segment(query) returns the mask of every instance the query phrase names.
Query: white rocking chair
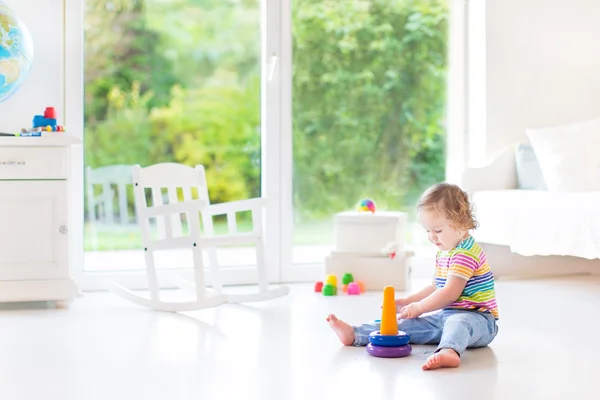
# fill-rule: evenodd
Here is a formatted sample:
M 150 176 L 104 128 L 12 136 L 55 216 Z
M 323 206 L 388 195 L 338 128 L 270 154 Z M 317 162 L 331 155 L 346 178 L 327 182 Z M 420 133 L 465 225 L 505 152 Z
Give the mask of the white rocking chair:
M 269 288 L 266 266 L 262 211 L 267 199 L 260 198 L 210 205 L 204 166 L 193 168 L 181 164 L 165 163 L 142 168 L 138 165 L 134 166 L 132 171 L 137 215 L 141 231 L 145 257 L 150 298 L 144 297 L 114 282 L 110 283 L 109 287 L 112 292 L 140 306 L 162 311 L 179 312 L 190 311 L 218 306 L 227 302 L 236 303 L 269 300 L 289 294 L 289 287 Z M 216 252 L 218 246 L 254 244 L 256 249 L 259 291 L 251 294 L 224 294 Z M 153 251 L 169 249 L 189 249 L 193 251 L 194 274 L 194 283 L 178 276 L 170 281 L 185 291 L 195 292 L 195 300 L 184 302 L 167 302 L 161 300 Z M 237 233 L 236 213 L 252 211 L 253 231 L 246 233 Z M 216 215 L 227 215 L 229 232 L 225 235 L 215 235 L 212 217 Z M 205 283 L 203 255 L 205 249 L 208 253 L 209 261 L 212 268 L 213 285 L 212 295 L 208 293 Z M 164 233 L 163 237 L 151 238 L 150 218 L 156 218 L 159 234 Z M 182 235 L 181 215 L 187 215 L 189 235 Z M 163 204 L 162 188 L 168 188 L 169 204 Z M 153 204 L 149 207 L 146 200 L 146 189 L 151 189 Z M 179 202 L 177 188 L 182 188 L 184 200 Z M 192 198 L 192 189 L 197 189 L 198 199 Z M 201 214 L 204 236 L 201 232 L 199 213 Z

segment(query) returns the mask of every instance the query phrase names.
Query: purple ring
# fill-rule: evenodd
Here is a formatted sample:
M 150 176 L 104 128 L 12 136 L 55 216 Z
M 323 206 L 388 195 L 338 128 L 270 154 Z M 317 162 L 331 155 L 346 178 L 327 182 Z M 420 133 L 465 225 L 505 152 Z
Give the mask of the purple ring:
M 394 347 L 390 347 L 374 346 L 371 344 L 366 345 L 366 350 L 368 354 L 375 357 L 390 358 L 394 358 L 405 357 L 411 354 L 412 348 L 409 344 L 402 346 Z

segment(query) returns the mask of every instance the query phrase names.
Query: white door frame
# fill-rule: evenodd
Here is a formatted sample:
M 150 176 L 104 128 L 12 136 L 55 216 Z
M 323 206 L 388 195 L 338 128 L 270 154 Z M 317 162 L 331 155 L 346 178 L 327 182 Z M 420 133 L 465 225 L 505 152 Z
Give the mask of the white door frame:
M 281 0 L 281 66 L 282 78 L 281 87 L 281 146 L 280 151 L 281 157 L 280 170 L 281 176 L 280 181 L 281 213 L 280 217 L 281 225 L 281 281 L 286 282 L 311 281 L 323 278 L 324 270 L 324 260 L 318 264 L 293 264 L 293 234 L 294 230 L 293 185 L 293 143 L 292 106 L 293 94 L 292 85 L 293 65 L 292 42 L 292 0 Z
M 292 42 L 292 0 L 281 0 L 281 47 L 280 51 L 281 57 L 281 100 L 280 151 L 281 157 L 279 170 L 280 176 L 279 182 L 280 200 L 280 227 L 281 231 L 280 262 L 281 267 L 280 278 L 282 282 L 302 282 L 318 280 L 323 278 L 324 270 L 324 260 L 314 264 L 304 264 L 294 263 L 293 258 L 294 213 L 293 200 L 293 126 L 292 121 L 293 117 L 292 110 L 293 93 L 292 86 L 293 65 Z
M 265 217 L 265 230 L 267 254 L 268 276 L 270 282 L 281 282 L 281 250 L 283 246 L 281 226 L 282 189 L 280 185 L 283 176 L 280 166 L 283 159 L 281 151 L 282 145 L 281 123 L 282 125 L 281 104 L 283 100 L 281 86 L 286 79 L 285 72 L 282 62 L 282 26 L 279 19 L 282 14 L 281 0 L 261 0 L 262 67 L 261 92 L 261 141 L 261 188 L 262 196 L 266 197 L 268 202 Z
M 64 89 L 63 104 L 64 121 L 70 135 L 82 141 L 84 140 L 84 53 L 83 28 L 84 0 L 63 0 L 63 25 L 64 39 L 62 48 L 63 62 L 63 72 L 61 77 Z M 84 260 L 84 195 L 84 146 L 75 146 L 72 152 L 70 179 L 71 185 L 69 219 L 70 242 L 69 250 L 70 270 L 73 277 L 82 290 L 86 287 L 80 283 L 83 276 Z

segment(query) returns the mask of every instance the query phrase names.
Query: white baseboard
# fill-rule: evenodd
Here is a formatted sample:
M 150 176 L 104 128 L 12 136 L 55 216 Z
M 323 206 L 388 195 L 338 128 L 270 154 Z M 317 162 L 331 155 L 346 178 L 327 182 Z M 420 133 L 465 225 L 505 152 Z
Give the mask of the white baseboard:
M 72 280 L 64 279 L 66 280 L 42 280 L 0 281 L 0 302 L 26 302 L 49 301 L 58 301 L 67 302 L 77 297 L 81 296 L 79 289 Z

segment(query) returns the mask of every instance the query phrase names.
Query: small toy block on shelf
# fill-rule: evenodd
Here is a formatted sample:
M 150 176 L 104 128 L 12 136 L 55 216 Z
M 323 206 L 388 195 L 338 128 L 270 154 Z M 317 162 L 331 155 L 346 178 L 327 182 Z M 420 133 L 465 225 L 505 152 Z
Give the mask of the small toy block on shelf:
M 64 131 L 64 127 L 62 125 L 58 125 L 56 111 L 54 107 L 47 107 L 45 110 L 44 115 L 35 115 L 32 122 L 33 129 L 25 129 L 22 131 L 41 131 L 56 132 L 60 132 Z
M 34 128 L 41 127 L 52 126 L 56 126 L 57 124 L 57 120 L 55 119 L 50 118 L 46 118 L 40 115 L 36 115 L 33 119 L 33 126 Z
M 57 115 L 56 111 L 54 107 L 46 107 L 45 111 L 44 112 L 44 118 L 55 119 L 57 119 Z

